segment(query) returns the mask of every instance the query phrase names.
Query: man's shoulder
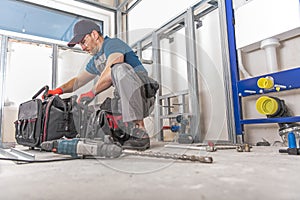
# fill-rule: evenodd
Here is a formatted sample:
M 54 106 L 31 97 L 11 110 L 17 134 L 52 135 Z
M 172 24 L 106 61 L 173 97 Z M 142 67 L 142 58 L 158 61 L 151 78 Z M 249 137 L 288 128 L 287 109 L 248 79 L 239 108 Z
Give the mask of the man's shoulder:
M 114 43 L 119 42 L 124 43 L 121 39 L 117 38 L 111 38 L 107 36 L 104 38 L 104 42 L 107 43 Z
M 103 46 L 103 50 L 104 52 L 111 51 L 117 49 L 121 50 L 122 48 L 125 51 L 129 51 L 130 48 L 125 42 L 118 38 L 107 38 L 104 42 Z

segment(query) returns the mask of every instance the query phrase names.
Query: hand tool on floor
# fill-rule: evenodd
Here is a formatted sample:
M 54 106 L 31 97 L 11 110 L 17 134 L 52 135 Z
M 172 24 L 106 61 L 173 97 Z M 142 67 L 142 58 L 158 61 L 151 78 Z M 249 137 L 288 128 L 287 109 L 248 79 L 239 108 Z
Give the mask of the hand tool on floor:
M 262 141 L 257 142 L 256 145 L 257 146 L 270 146 L 271 145 L 266 139 L 262 138 Z
M 247 144 L 240 144 L 242 145 L 238 145 L 236 148 L 237 152 L 250 152 L 252 147 L 251 145 Z
M 217 146 L 213 144 L 210 143 L 210 144 L 202 146 L 183 145 L 176 145 L 168 144 L 163 147 L 170 148 L 177 148 L 191 150 L 197 150 L 210 152 L 214 152 L 218 150 L 226 150 L 235 149 L 239 152 L 250 152 L 250 150 L 252 147 L 252 146 L 248 144 L 232 145 Z
M 74 138 L 72 139 L 63 139 L 48 141 L 42 143 L 41 146 L 42 149 L 47 151 L 51 151 L 55 153 L 67 155 L 71 155 L 73 157 L 98 156 L 101 157 L 111 158 L 115 158 L 119 157 L 122 153 L 122 147 L 118 145 L 113 143 L 94 140 L 83 138 L 85 139 L 78 138 Z
M 97 156 L 109 158 L 117 158 L 122 154 L 127 155 L 131 155 L 147 157 L 163 158 L 167 159 L 182 160 L 187 160 L 196 162 L 207 163 L 213 163 L 213 158 L 209 156 L 201 156 L 181 154 L 176 154 L 157 152 L 147 151 L 147 152 L 128 150 L 126 149 L 122 150 L 122 147 L 116 144 L 110 142 L 106 142 L 87 139 L 73 138 L 75 139 L 63 139 L 51 141 L 42 142 L 41 146 L 42 150 L 51 151 L 59 154 L 70 155 L 75 158 L 80 157 L 93 156 Z
M 124 153 L 127 155 L 133 155 L 147 157 L 151 157 L 168 159 L 181 160 L 187 160 L 196 162 L 207 163 L 211 163 L 213 162 L 213 158 L 209 156 L 201 156 L 182 154 L 175 154 L 158 152 L 146 151 L 137 151 L 127 150 L 123 150 L 123 154 Z

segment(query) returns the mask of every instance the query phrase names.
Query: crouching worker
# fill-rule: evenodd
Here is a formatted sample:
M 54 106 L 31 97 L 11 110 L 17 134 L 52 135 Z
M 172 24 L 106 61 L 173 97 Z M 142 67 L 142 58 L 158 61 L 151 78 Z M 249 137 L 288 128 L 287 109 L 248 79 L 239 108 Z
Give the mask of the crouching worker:
M 74 36 L 68 44 L 69 47 L 73 47 L 77 44 L 81 45 L 82 50 L 87 52 L 93 56 L 87 65 L 84 71 L 77 76 L 71 79 L 59 87 L 53 90 L 49 90 L 48 94 L 53 95 L 58 94 L 69 93 L 74 91 L 91 81 L 97 76 L 99 76 L 97 83 L 92 87 L 90 91 L 80 95 L 77 101 L 89 103 L 99 94 L 112 86 L 114 87 L 114 95 L 117 100 L 118 110 L 122 115 L 124 122 L 131 122 L 136 126 L 131 131 L 129 139 L 123 143 L 123 149 L 131 149 L 144 150 L 150 147 L 150 140 L 145 128 L 144 122 L 144 118 L 149 116 L 154 103 L 156 88 L 154 94 L 149 95 L 147 92 L 147 87 L 144 87 L 144 78 L 148 77 L 147 72 L 138 58 L 129 46 L 121 40 L 116 38 L 103 37 L 99 26 L 92 21 L 86 20 L 81 20 L 74 25 Z M 139 75 L 143 75 L 143 78 Z

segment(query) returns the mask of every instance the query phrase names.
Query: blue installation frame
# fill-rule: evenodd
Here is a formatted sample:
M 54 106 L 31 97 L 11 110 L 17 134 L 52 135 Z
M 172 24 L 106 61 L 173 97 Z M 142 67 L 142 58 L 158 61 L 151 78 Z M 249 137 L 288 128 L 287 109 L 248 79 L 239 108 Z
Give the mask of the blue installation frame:
M 231 77 L 232 97 L 234 113 L 234 119 L 235 131 L 236 135 L 243 135 L 243 127 L 241 123 L 242 113 L 241 106 L 240 102 L 241 100 L 238 94 L 238 89 L 237 84 L 239 79 L 240 79 L 239 75 L 237 59 L 236 44 L 235 39 L 234 18 L 233 8 L 232 4 L 232 0 L 225 0 L 226 14 L 227 35 L 228 37 L 229 56 L 230 70 Z
M 237 57 L 235 38 L 234 23 L 234 15 L 233 11 L 232 0 L 225 0 L 226 11 L 226 15 L 228 39 L 230 62 L 230 66 L 232 93 L 232 97 L 234 108 L 234 116 L 236 136 L 243 136 L 244 130 L 243 124 L 254 124 L 269 123 L 300 122 L 300 116 L 289 117 L 271 118 L 245 119 L 243 119 L 242 114 L 242 108 L 241 103 L 242 97 L 253 95 L 257 95 L 266 94 L 272 92 L 277 92 L 289 90 L 296 89 L 300 88 L 300 81 L 299 77 L 300 73 L 300 68 L 297 68 L 263 75 L 248 79 L 240 80 L 239 73 Z M 257 85 L 257 80 L 265 77 L 272 77 L 274 80 L 274 88 L 269 90 L 259 88 Z

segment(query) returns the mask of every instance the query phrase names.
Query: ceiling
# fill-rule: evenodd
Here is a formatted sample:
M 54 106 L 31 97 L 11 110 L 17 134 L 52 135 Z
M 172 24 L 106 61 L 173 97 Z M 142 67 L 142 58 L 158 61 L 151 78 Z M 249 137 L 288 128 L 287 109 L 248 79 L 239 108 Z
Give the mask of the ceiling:
M 132 0 L 82 0 L 83 2 L 87 2 L 96 3 L 100 5 L 106 5 L 112 7 L 119 7 L 117 6 L 125 2 L 130 4 L 130 2 L 134 1 Z

